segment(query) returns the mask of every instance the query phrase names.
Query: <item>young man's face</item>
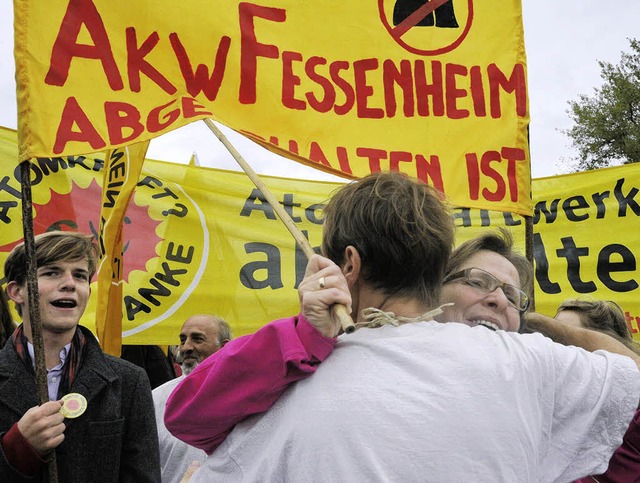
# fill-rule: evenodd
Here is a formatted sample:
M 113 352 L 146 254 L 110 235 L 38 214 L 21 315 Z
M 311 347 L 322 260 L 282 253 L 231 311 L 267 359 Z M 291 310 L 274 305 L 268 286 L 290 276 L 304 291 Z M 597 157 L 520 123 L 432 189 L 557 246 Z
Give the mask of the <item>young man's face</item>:
M 90 283 L 87 260 L 77 260 L 75 261 L 62 261 L 37 268 L 41 322 L 43 331 L 55 334 L 73 333 L 87 305 L 90 293 Z M 13 301 L 22 305 L 22 313 L 24 324 L 30 328 L 28 298 L 26 285 L 20 286 L 15 282 L 10 282 L 7 287 L 7 292 Z

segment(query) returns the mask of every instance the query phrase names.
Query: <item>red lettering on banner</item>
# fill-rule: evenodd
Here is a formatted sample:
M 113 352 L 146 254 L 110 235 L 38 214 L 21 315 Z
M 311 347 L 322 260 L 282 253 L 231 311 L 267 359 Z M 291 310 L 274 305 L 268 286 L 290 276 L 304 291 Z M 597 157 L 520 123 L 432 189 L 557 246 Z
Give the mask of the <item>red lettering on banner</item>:
M 308 156 L 303 156 L 310 160 L 331 168 L 333 167 L 331 163 L 318 142 L 312 141 L 310 144 L 310 148 Z M 344 173 L 351 174 L 352 172 L 347 149 L 343 146 L 338 146 L 335 148 L 336 152 L 336 156 L 340 167 L 340 171 Z M 293 140 L 289 140 L 287 150 L 292 154 L 300 156 L 299 147 L 297 141 Z M 272 145 L 280 147 L 279 139 L 275 136 L 270 136 L 268 142 Z M 247 131 L 241 131 L 245 134 L 256 139 L 264 140 L 263 137 Z
M 387 151 L 383 149 L 368 147 L 356 147 L 355 152 L 356 156 L 367 159 L 369 166 L 369 172 L 373 173 L 385 170 L 405 172 L 434 187 L 441 192 L 445 193 L 440 160 L 437 155 L 412 154 L 406 151 Z M 352 174 L 348 149 L 343 146 L 335 146 L 335 157 L 327 156 L 327 150 L 322 148 L 318 141 L 310 141 L 309 153 L 300 153 L 297 141 L 289 140 L 287 144 L 290 153 L 313 161 L 329 168 L 334 168 L 337 163 L 341 173 Z M 275 136 L 270 136 L 268 141 L 271 145 L 280 147 L 280 140 Z M 264 141 L 263 137 L 247 131 L 242 132 L 252 138 Z M 411 172 L 410 163 L 415 164 L 415 173 Z M 388 165 L 383 166 L 381 161 L 389 159 Z M 400 165 L 405 162 L 405 166 Z
M 349 68 L 349 63 L 346 61 L 336 61 L 331 63 L 329 71 L 331 79 L 344 95 L 345 99 L 344 104 L 336 104 L 334 107 L 334 112 L 338 115 L 345 115 L 352 109 L 355 102 L 355 92 L 353 88 L 340 74 L 340 72 Z
M 171 95 L 177 92 L 177 88 L 164 76 L 147 61 L 145 60 L 145 56 L 151 52 L 159 42 L 159 36 L 157 32 L 153 32 L 138 48 L 136 32 L 133 27 L 127 27 L 126 32 L 127 62 L 127 72 L 130 89 L 134 92 L 141 92 L 140 72 L 144 73 L 147 77 L 167 93 Z
M 413 117 L 417 111 L 418 116 L 445 116 L 451 119 L 469 118 L 472 109 L 476 117 L 486 117 L 488 103 L 491 108 L 491 116 L 502 117 L 501 96 L 505 93 L 514 95 L 517 116 L 526 116 L 526 87 L 524 83 L 524 67 L 518 63 L 508 77 L 494 65 L 489 66 L 486 73 L 478 66 L 467 67 L 459 64 L 443 64 L 436 60 L 427 65 L 423 60 L 397 62 L 389 59 L 384 60 L 380 69 L 379 59 L 374 58 L 358 60 L 352 63 L 345 61 L 336 61 L 329 63 L 326 59 L 316 56 L 305 59 L 300 52 L 283 51 L 281 55 L 283 78 L 283 106 L 290 109 L 303 110 L 310 108 L 317 112 L 329 112 L 332 108 L 337 115 L 344 115 L 350 112 L 355 105 L 357 118 L 374 119 L 395 117 L 400 108 L 405 118 Z M 323 96 L 319 98 L 312 86 L 303 92 L 299 92 L 300 86 L 307 85 L 306 81 L 320 87 Z M 382 107 L 374 106 L 370 103 L 374 97 L 384 102 Z M 345 95 L 343 104 L 338 104 L 338 94 Z M 328 76 L 321 67 L 328 64 L 329 68 Z M 485 83 L 489 86 L 489 99 L 486 98 Z M 269 51 L 272 57 L 277 55 L 277 49 L 273 46 L 275 50 Z M 255 102 L 255 88 L 250 99 Z M 353 79 L 342 73 L 352 73 Z
M 517 201 L 518 197 L 517 168 L 517 162 L 526 160 L 526 154 L 524 149 L 518 148 L 503 147 L 501 151 L 502 157 L 507 160 L 507 175 L 511 200 L 513 202 Z
M 518 199 L 517 168 L 517 162 L 525 161 L 526 157 L 525 151 L 520 148 L 503 147 L 500 152 L 491 150 L 482 154 L 479 163 L 477 153 L 467 153 L 465 156 L 467 169 L 469 192 L 469 196 L 471 200 L 477 200 L 479 197 L 481 182 L 488 180 L 496 184 L 493 191 L 486 187 L 482 187 L 482 194 L 484 199 L 488 201 L 501 201 L 505 199 L 506 194 L 508 188 L 510 200 L 515 203 Z M 505 180 L 500 172 L 492 166 L 492 163 L 501 163 L 507 161 L 507 180 Z
M 482 193 L 485 200 L 492 201 L 500 201 L 505 198 L 506 184 L 499 171 L 492 167 L 490 163 L 498 162 L 498 163 L 502 162 L 501 154 L 497 151 L 486 151 L 482 156 L 480 166 L 482 174 L 495 181 L 496 185 L 495 191 L 492 191 L 487 188 L 483 188 Z
M 521 64 L 516 64 L 511 75 L 508 79 L 500 69 L 494 64 L 490 64 L 487 69 L 490 91 L 490 103 L 491 115 L 494 119 L 502 117 L 501 111 L 500 94 L 501 87 L 507 93 L 515 92 L 516 108 L 516 114 L 521 117 L 525 115 L 527 110 L 526 99 L 526 88 L 524 66 Z
M 204 109 L 195 99 L 188 97 L 173 100 L 151 109 L 145 118 L 136 106 L 121 102 L 104 102 L 104 122 L 107 126 L 108 136 L 108 142 L 102 138 L 77 101 L 75 97 L 69 97 L 66 101 L 56 135 L 53 152 L 59 154 L 65 151 L 67 143 L 71 142 L 88 143 L 94 151 L 98 151 L 109 145 L 119 145 L 136 141 L 146 130 L 151 133 L 156 133 L 167 128 L 182 116 L 185 119 L 201 116 L 211 116 L 211 112 Z M 170 108 L 180 101 L 180 108 Z M 129 131 L 125 136 L 124 131 Z
M 134 106 L 130 104 L 121 102 L 105 102 L 105 118 L 109 135 L 110 143 L 116 145 L 131 142 L 140 136 L 144 131 L 145 127 L 140 121 L 141 117 L 139 110 Z M 131 131 L 128 136 L 123 135 L 123 131 L 126 127 Z
M 299 86 L 301 82 L 300 77 L 293 73 L 292 63 L 295 61 L 302 61 L 302 56 L 300 53 L 286 51 L 282 53 L 283 70 L 282 89 L 282 102 L 284 106 L 290 109 L 301 110 L 306 110 L 306 103 L 300 99 L 296 99 L 294 94 L 295 86 Z
M 67 143 L 73 141 L 75 142 L 88 143 L 94 151 L 102 150 L 107 144 L 99 134 L 87 116 L 79 105 L 75 97 L 69 97 L 66 102 L 63 110 L 56 134 L 53 150 L 55 154 L 59 154 L 63 152 Z M 73 130 L 74 126 L 79 127 L 78 131 Z
M 286 11 L 283 9 L 273 8 L 255 5 L 244 2 L 239 3 L 239 17 L 241 36 L 241 54 L 240 58 L 241 70 L 239 93 L 239 102 L 243 104 L 252 104 L 256 102 L 257 64 L 257 58 L 262 57 L 276 59 L 279 52 L 276 45 L 258 43 L 255 31 L 254 18 L 257 17 L 276 22 L 284 22 L 286 19 Z
M 356 153 L 359 157 L 368 158 L 369 162 L 369 169 L 371 173 L 376 173 L 381 171 L 381 165 L 380 161 L 387 158 L 387 152 L 381 149 L 362 147 L 356 148 Z
M 312 92 L 305 93 L 307 101 L 313 110 L 324 113 L 330 111 L 333 106 L 334 106 L 336 98 L 336 92 L 331 82 L 325 77 L 316 72 L 315 67 L 321 65 L 326 65 L 327 60 L 321 57 L 316 56 L 310 58 L 308 62 L 305 65 L 305 72 L 310 79 L 321 87 L 323 94 L 322 99 L 320 99 Z
M 207 65 L 202 64 L 198 64 L 194 72 L 188 55 L 177 34 L 171 32 L 169 39 L 179 65 L 184 80 L 186 85 L 187 92 L 194 97 L 202 91 L 210 102 L 216 99 L 224 77 L 231 40 L 229 36 L 223 36 L 220 41 L 217 50 L 213 69 L 210 77 Z
M 320 146 L 317 142 L 313 141 L 310 146 L 309 157 L 310 160 L 317 162 L 326 166 L 331 167 L 331 165 L 325 155 Z
M 203 105 L 199 104 L 196 99 L 187 97 L 183 97 L 182 100 L 183 118 L 188 119 L 193 117 L 204 116 L 209 116 L 213 114 L 212 112 L 206 109 Z
M 154 108 L 150 111 L 147 122 L 147 128 L 150 133 L 154 133 L 159 132 L 168 127 L 180 117 L 180 109 L 173 109 L 163 115 L 162 112 L 168 107 L 176 103 L 176 99 L 174 99 L 169 102 L 160 106 Z M 161 115 L 164 120 L 164 122 L 161 121 Z
M 414 98 L 413 79 L 410 60 L 402 60 L 398 69 L 393 61 L 385 59 L 383 67 L 383 81 L 385 100 L 386 116 L 390 118 L 395 116 L 397 105 L 395 94 L 395 86 L 400 87 L 403 97 L 403 111 L 404 117 L 413 117 L 415 112 L 414 105 Z
M 415 176 L 425 183 L 433 186 L 441 192 L 445 192 L 442 176 L 440 162 L 438 156 L 432 155 L 428 162 L 424 155 L 420 154 L 413 155 L 412 153 L 404 151 L 392 151 L 388 152 L 384 150 L 375 148 L 360 147 L 356 149 L 356 153 L 359 157 L 368 158 L 370 172 L 374 173 L 382 171 L 381 161 L 389 158 L 389 171 L 396 171 L 409 172 L 410 170 L 404 169 L 400 169 L 400 163 L 410 163 L 415 161 Z
M 290 153 L 296 155 L 300 155 L 299 151 L 299 147 L 297 141 L 293 140 L 288 140 L 288 147 L 282 149 L 287 149 Z M 280 147 L 279 140 L 276 136 L 271 136 L 268 142 L 275 146 Z M 246 131 L 241 131 L 255 138 L 264 140 L 264 138 L 253 133 Z
M 347 149 L 339 145 L 336 149 L 336 153 L 339 161 L 340 169 L 343 173 L 352 174 L 352 171 L 350 165 Z
M 482 81 L 482 74 L 479 66 L 472 66 L 470 70 L 470 84 L 474 110 L 474 114 L 478 117 L 486 117 L 486 107 L 484 87 Z
M 402 170 L 400 170 L 400 163 L 405 162 L 411 163 L 413 161 L 413 157 L 410 152 L 402 151 L 391 151 L 389 154 L 389 159 L 390 163 L 389 167 L 390 171 L 398 172 Z
M 457 107 L 457 99 L 465 98 L 468 94 L 466 90 L 458 88 L 456 84 L 456 76 L 466 76 L 468 72 L 466 66 L 455 64 L 447 64 L 445 76 L 446 95 L 447 117 L 451 119 L 458 119 L 467 118 L 470 112 L 466 109 L 461 109 Z
M 299 154 L 299 148 L 298 143 L 294 140 L 290 140 L 288 144 L 288 149 L 291 153 L 295 154 Z
M 380 108 L 372 108 L 368 106 L 368 98 L 374 94 L 374 90 L 372 86 L 367 83 L 367 72 L 378 69 L 378 59 L 367 59 L 359 60 L 353 63 L 355 84 L 356 100 L 357 114 L 359 118 L 365 118 L 380 119 L 384 117 L 384 110 Z
M 479 198 L 480 175 L 478 167 L 478 161 L 476 153 L 469 153 L 465 154 L 467 169 L 469 192 L 469 196 L 471 200 L 478 200 Z
M 442 63 L 438 61 L 431 61 L 431 84 L 427 80 L 425 63 L 421 60 L 417 60 L 415 64 L 416 91 L 417 111 L 420 116 L 430 116 L 429 101 L 429 97 L 432 97 L 433 107 L 433 116 L 444 116 L 445 112 L 444 93 L 442 67 Z
M 71 62 L 74 57 L 100 60 L 110 88 L 115 91 L 123 89 L 124 85 L 113 54 L 110 43 L 103 21 L 92 0 L 70 0 L 52 49 L 49 69 L 45 77 L 45 83 L 49 85 L 63 86 L 68 78 Z M 78 37 L 83 24 L 93 40 L 94 45 L 78 44 Z
M 428 160 L 421 154 L 416 154 L 415 157 L 417 178 L 430 185 L 431 185 L 443 194 L 445 191 L 439 158 L 437 155 L 430 155 Z

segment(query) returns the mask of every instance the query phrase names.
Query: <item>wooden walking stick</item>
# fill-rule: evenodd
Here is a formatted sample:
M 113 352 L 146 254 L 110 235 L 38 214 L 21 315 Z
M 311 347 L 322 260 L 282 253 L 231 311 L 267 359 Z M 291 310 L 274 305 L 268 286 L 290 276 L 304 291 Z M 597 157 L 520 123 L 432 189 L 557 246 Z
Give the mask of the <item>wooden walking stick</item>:
M 315 253 L 309 242 L 294 222 L 268 188 L 260 178 L 214 123 L 211 119 L 204 119 L 205 123 L 209 128 L 223 144 L 255 185 L 260 191 L 293 236 L 299 246 L 308 258 L 312 257 Z M 355 331 L 355 326 L 348 311 L 344 305 L 335 303 L 332 307 L 332 313 L 339 321 L 341 326 L 345 333 L 349 334 Z
M 44 345 L 41 324 L 39 305 L 39 296 L 37 274 L 37 264 L 35 252 L 35 244 L 33 226 L 31 185 L 30 176 L 30 161 L 22 161 L 20 165 L 22 200 L 22 216 L 25 253 L 27 261 L 27 288 L 29 308 L 29 317 L 32 334 L 32 341 L 34 348 L 35 375 L 37 396 L 40 406 L 49 400 Z M 47 462 L 49 478 L 49 483 L 58 483 L 56 452 L 54 448 L 49 455 Z

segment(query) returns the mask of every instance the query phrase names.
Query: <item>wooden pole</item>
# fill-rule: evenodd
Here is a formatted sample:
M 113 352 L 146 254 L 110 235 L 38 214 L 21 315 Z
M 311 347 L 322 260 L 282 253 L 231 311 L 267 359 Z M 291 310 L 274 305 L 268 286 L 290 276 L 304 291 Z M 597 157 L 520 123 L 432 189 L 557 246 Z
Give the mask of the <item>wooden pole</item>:
M 40 317 L 37 272 L 37 264 L 35 252 L 35 244 L 33 228 L 31 183 L 30 178 L 30 161 L 25 161 L 20 164 L 22 200 L 22 219 L 25 251 L 27 262 L 27 286 L 29 309 L 29 317 L 34 349 L 36 387 L 38 400 L 40 405 L 49 401 L 44 344 Z M 54 449 L 49 455 L 47 464 L 50 483 L 58 483 L 56 454 Z
M 316 254 L 315 253 L 309 242 L 291 218 L 261 179 L 250 166 L 214 123 L 211 119 L 204 119 L 205 123 L 209 128 L 223 144 L 252 181 L 256 187 L 260 190 L 265 198 L 292 235 L 303 252 L 309 258 Z M 341 326 L 345 333 L 349 334 L 355 331 L 355 326 L 348 311 L 344 305 L 338 304 L 333 304 L 332 309 L 333 314 L 339 321 Z
M 525 254 L 531 265 L 534 269 L 534 262 L 533 223 L 533 216 L 525 216 Z M 530 311 L 535 312 L 535 270 L 534 272 L 534 280 L 533 287 L 531 295 L 530 307 Z

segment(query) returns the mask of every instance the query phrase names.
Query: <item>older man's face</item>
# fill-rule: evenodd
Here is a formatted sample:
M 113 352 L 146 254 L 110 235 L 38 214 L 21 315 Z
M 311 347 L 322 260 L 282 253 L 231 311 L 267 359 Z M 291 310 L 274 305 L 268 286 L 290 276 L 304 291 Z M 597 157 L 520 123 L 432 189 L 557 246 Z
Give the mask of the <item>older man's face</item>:
M 182 328 L 180 335 L 180 344 L 179 348 L 180 354 L 183 360 L 182 365 L 182 370 L 184 374 L 188 374 L 204 359 L 218 350 L 221 346 L 219 341 L 218 324 L 217 320 L 212 317 L 204 315 L 196 315 L 187 319 Z

